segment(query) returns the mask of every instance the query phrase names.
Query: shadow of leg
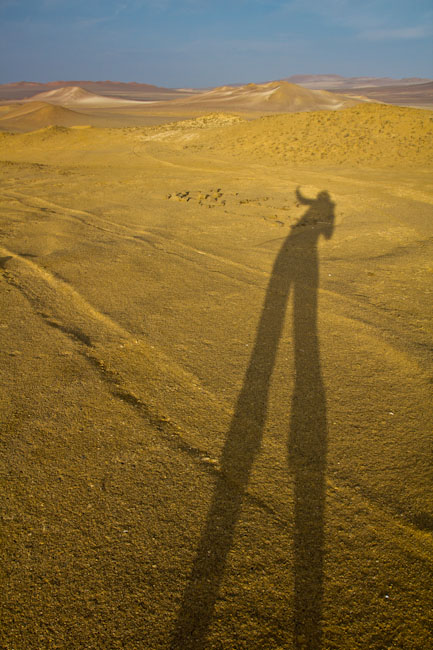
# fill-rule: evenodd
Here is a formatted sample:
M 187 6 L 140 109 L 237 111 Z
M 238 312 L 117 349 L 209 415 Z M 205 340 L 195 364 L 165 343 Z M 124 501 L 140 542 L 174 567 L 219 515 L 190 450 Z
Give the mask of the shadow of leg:
M 231 548 L 236 526 L 240 515 L 243 497 L 247 488 L 253 462 L 260 448 L 267 411 L 269 386 L 285 315 L 290 286 L 290 275 L 281 271 L 287 271 L 287 250 L 283 246 L 277 259 L 267 292 L 254 346 L 223 451 L 221 462 L 221 474 L 217 481 L 212 502 L 187 587 L 184 594 L 172 645 L 172 650 L 203 650 L 208 632 L 225 567 L 227 556 Z
M 323 575 L 324 551 L 325 480 L 327 440 L 326 398 L 321 373 L 317 321 L 318 268 L 315 252 L 312 248 L 309 263 L 301 277 L 297 274 L 294 291 L 295 384 L 292 403 L 289 444 L 289 461 L 294 477 L 294 521 L 295 527 L 293 548 L 294 552 L 294 645 L 297 650 L 319 650 L 321 646 L 322 629 Z

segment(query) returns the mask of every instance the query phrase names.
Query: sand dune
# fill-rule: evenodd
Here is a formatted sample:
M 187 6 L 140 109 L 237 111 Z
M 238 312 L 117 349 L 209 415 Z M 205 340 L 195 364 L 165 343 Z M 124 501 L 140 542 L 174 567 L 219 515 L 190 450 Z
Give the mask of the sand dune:
M 142 102 L 125 101 L 93 96 L 82 89 L 68 89 L 39 94 L 39 102 L 33 99 L 0 106 L 0 129 L 8 131 L 30 131 L 52 125 L 68 127 L 83 125 L 105 127 L 115 127 L 130 126 L 152 123 L 154 118 L 150 115 L 146 107 L 141 111 Z
M 283 81 L 276 81 L 263 84 L 249 84 L 240 87 L 224 86 L 183 99 L 173 100 L 176 105 L 211 107 L 215 109 L 242 110 L 269 112 L 303 111 L 328 109 L 333 110 L 359 103 L 362 99 L 357 99 L 320 90 L 311 90 Z
M 87 91 L 77 86 L 70 86 L 39 93 L 31 97 L 28 101 L 39 101 L 66 106 L 100 108 L 107 108 L 125 106 L 138 106 L 143 103 L 134 100 L 120 99 L 112 97 L 110 98 Z
M 153 85 L 133 82 L 93 81 L 79 80 L 71 81 L 57 81 L 44 83 L 30 82 L 22 82 L 6 84 L 0 84 L 0 100 L 20 100 L 30 98 L 36 94 L 66 87 L 77 86 L 95 94 L 110 97 L 114 97 L 137 100 L 144 100 L 167 99 L 179 97 L 186 93 L 190 94 L 195 91 L 178 90 L 159 87 Z
M 257 120 L 240 122 L 226 129 L 224 140 L 211 131 L 201 134 L 197 141 L 193 140 L 189 146 L 206 149 L 212 146 L 225 153 L 240 157 L 246 156 L 252 159 L 306 163 L 325 161 L 341 164 L 378 166 L 411 165 L 424 166 L 433 163 L 433 124 L 431 111 L 375 104 L 361 104 L 335 112 L 309 112 L 263 117 Z
M 61 106 L 56 106 L 40 101 L 35 101 L 24 104 L 14 105 L 8 111 L 0 112 L 0 127 L 11 130 L 24 131 L 29 131 L 53 125 L 65 127 L 90 124 L 91 120 L 86 116 Z

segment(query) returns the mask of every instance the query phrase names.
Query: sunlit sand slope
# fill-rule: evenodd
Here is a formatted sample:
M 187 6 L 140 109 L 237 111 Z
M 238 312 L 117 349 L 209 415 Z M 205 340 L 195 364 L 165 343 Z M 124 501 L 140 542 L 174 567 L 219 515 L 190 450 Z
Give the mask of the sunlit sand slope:
M 4 497 L 2 517 L 0 646 L 8 650 L 366 650 L 424 650 L 432 646 L 433 569 L 432 366 L 433 191 L 429 112 L 365 106 L 337 112 L 279 116 L 248 122 L 233 115 L 217 114 L 155 128 L 112 129 L 51 127 L 25 134 L 0 134 L 0 469 Z
M 140 102 L 125 99 L 105 97 L 88 91 L 76 86 L 71 86 L 43 92 L 33 96 L 29 101 L 38 101 L 67 106 L 78 106 L 99 107 L 104 108 L 122 106 L 141 106 Z
M 60 106 L 55 106 L 42 102 L 29 102 L 29 104 L 8 106 L 8 110 L 4 110 L 0 112 L 0 128 L 19 131 L 28 131 L 46 127 L 51 125 L 62 126 L 89 125 L 92 119 L 67 108 Z
M 242 157 L 284 162 L 315 163 L 322 161 L 353 165 L 424 165 L 433 163 L 433 111 L 371 104 L 358 106 L 337 112 L 307 113 L 266 117 L 257 120 L 235 125 L 226 131 L 223 139 L 216 133 L 203 138 L 198 146 L 205 149 L 211 147 L 224 153 Z

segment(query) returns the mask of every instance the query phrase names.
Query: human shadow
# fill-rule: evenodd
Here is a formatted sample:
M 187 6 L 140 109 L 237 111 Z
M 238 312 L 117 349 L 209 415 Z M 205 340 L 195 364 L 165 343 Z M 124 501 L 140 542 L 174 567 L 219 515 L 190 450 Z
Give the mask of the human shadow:
M 221 468 L 178 616 L 170 650 L 204 650 L 228 555 L 231 547 L 253 463 L 260 449 L 267 414 L 270 383 L 284 324 L 289 294 L 293 293 L 294 388 L 292 398 L 288 447 L 288 458 L 294 486 L 294 529 L 293 552 L 294 564 L 293 637 L 296 650 L 318 650 L 321 644 L 322 626 L 325 480 L 327 437 L 326 398 L 321 372 L 317 319 L 319 268 L 317 245 L 320 235 L 328 239 L 333 235 L 334 205 L 326 191 L 320 192 L 315 199 L 306 199 L 297 188 L 296 193 L 297 201 L 309 207 L 284 241 L 276 258 L 268 285 L 254 345 L 221 457 Z

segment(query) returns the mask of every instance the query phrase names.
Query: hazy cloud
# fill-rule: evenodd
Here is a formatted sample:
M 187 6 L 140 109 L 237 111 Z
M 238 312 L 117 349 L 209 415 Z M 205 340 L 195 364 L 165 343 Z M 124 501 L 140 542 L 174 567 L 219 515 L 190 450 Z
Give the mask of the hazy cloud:
M 386 40 L 395 39 L 399 40 L 418 39 L 426 38 L 433 35 L 433 28 L 428 25 L 421 25 L 421 26 L 390 29 L 379 29 L 367 30 L 359 34 L 359 38 L 364 38 L 368 40 Z
M 365 0 L 361 2 L 353 0 L 290 0 L 281 6 L 286 13 L 305 13 L 321 17 L 326 23 L 352 30 L 357 35 L 371 40 L 390 39 L 399 39 L 423 38 L 423 29 L 429 29 L 426 35 L 431 32 L 432 24 L 432 16 L 430 0 Z M 418 27 L 407 27 L 407 23 L 402 23 L 402 18 L 413 15 L 415 13 L 423 18 L 423 25 L 430 25 L 430 28 Z
M 109 13 L 92 18 L 84 19 L 77 21 L 75 24 L 80 27 L 89 27 L 114 20 L 125 10 L 129 7 L 126 1 L 118 5 L 114 10 Z

